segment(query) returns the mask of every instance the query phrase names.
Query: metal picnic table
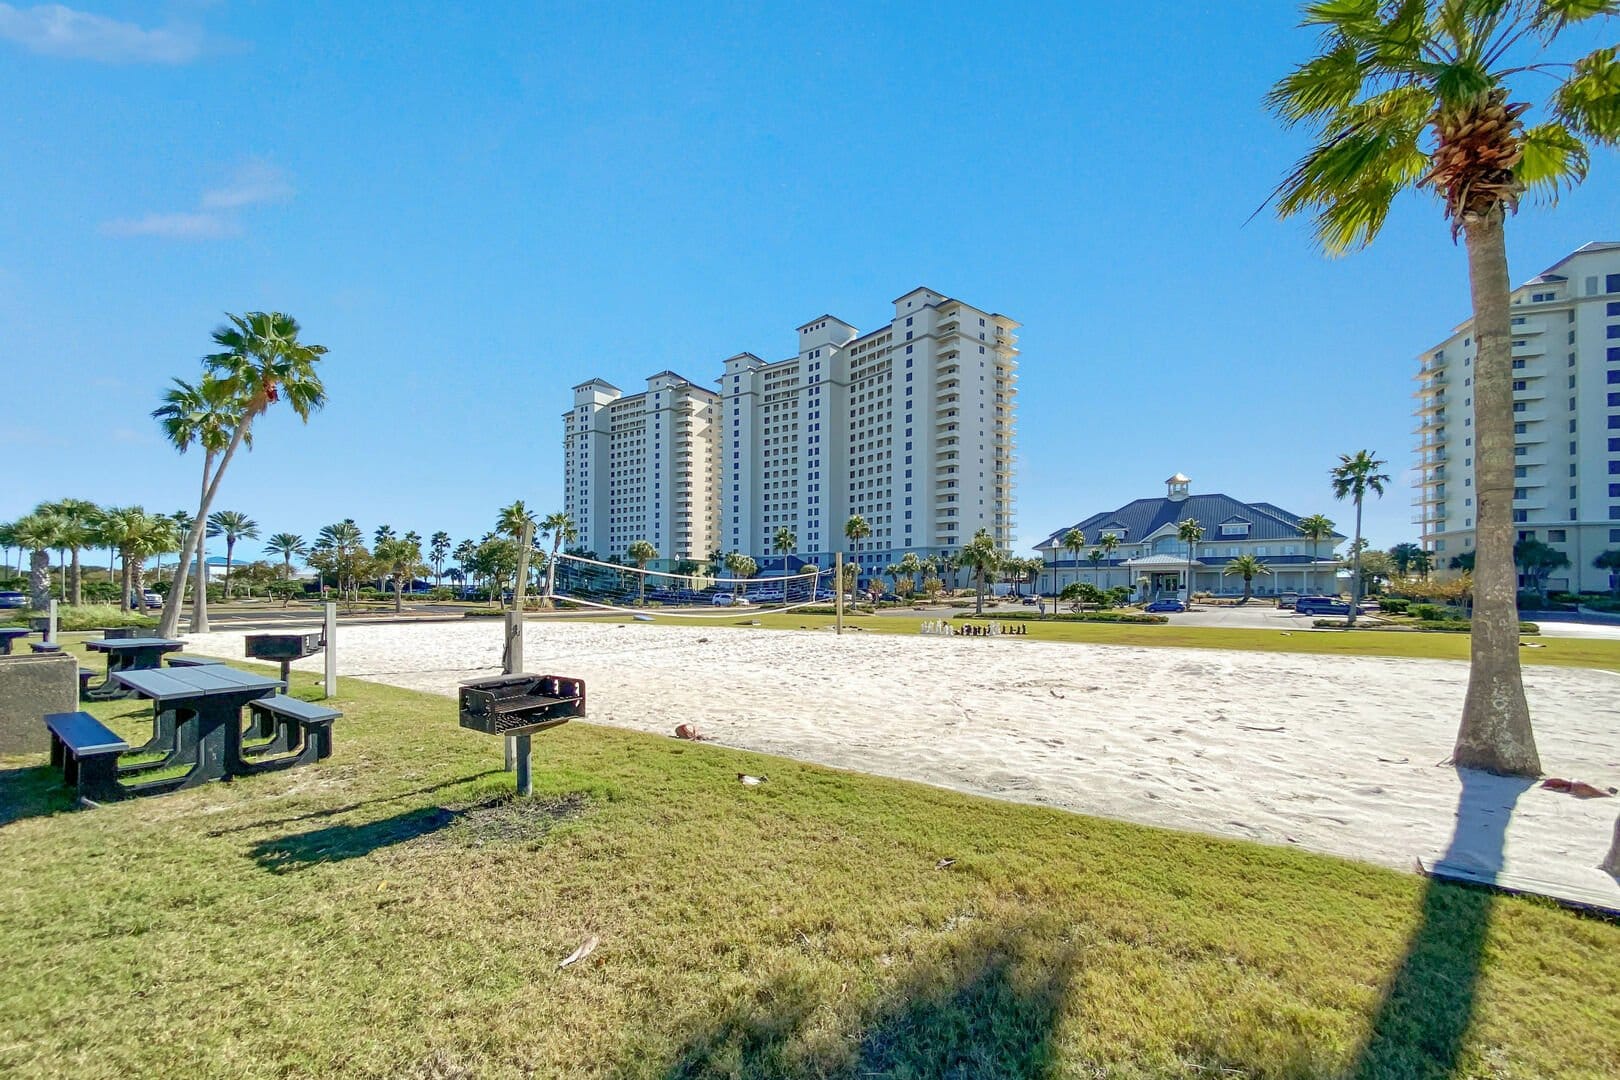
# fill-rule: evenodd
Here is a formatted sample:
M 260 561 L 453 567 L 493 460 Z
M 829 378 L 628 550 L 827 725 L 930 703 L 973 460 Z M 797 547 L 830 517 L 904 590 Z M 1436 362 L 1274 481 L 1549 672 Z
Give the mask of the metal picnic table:
M 259 766 L 244 762 L 242 752 L 242 709 L 248 702 L 276 694 L 285 687 L 281 680 L 216 664 L 193 667 L 122 670 L 110 676 L 126 690 L 154 702 L 156 729 L 168 724 L 173 740 L 163 761 L 119 768 L 121 774 L 128 775 L 190 762 L 194 766 L 186 775 L 171 779 L 124 785 L 130 794 L 153 794 L 179 790 L 217 779 L 262 771 Z M 166 749 L 149 743 L 147 749 Z
M 128 638 L 124 639 L 93 639 L 85 642 L 86 649 L 107 653 L 107 676 L 100 685 L 86 690 L 85 697 L 91 700 L 112 700 L 129 696 L 129 691 L 114 678 L 121 673 L 160 668 L 163 655 L 184 649 L 184 642 L 162 638 Z
M 30 629 L 13 627 L 0 628 L 0 655 L 10 655 L 13 651 L 13 642 L 18 639 L 24 638 L 34 631 Z

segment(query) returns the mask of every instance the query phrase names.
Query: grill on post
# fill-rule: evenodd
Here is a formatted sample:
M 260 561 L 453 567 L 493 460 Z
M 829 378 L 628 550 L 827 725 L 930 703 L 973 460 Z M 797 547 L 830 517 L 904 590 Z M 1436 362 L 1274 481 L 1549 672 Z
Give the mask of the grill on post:
M 324 647 L 321 631 L 310 631 L 299 633 L 272 633 L 248 635 L 245 640 L 245 656 L 253 659 L 279 661 L 281 666 L 281 678 L 284 683 L 288 682 L 291 662 L 316 654 Z
M 516 744 L 517 790 L 522 796 L 533 793 L 530 766 L 530 736 L 585 714 L 586 691 L 583 680 L 551 675 L 538 676 L 520 673 L 474 680 L 461 684 L 459 694 L 459 720 L 462 727 L 488 734 L 513 737 Z

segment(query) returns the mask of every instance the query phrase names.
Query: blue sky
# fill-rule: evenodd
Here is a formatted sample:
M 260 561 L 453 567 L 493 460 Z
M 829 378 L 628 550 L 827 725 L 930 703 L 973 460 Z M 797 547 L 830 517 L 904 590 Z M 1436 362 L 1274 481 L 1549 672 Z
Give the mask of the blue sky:
M 1336 454 L 1368 447 L 1389 461 L 1397 486 L 1365 515 L 1375 545 L 1414 539 L 1407 483 L 1413 357 L 1468 314 L 1465 262 L 1432 200 L 1403 201 L 1373 250 L 1332 262 L 1313 251 L 1305 224 L 1250 216 L 1305 145 L 1262 112 L 1262 93 L 1313 45 L 1284 2 L 1121 5 L 1104 20 L 1082 5 L 595 5 L 223 2 L 83 3 L 73 8 L 0 3 L 0 204 L 0 380 L 8 410 L 0 439 L 13 465 L 0 495 L 0 519 L 64 495 L 171 511 L 195 506 L 199 461 L 168 449 L 148 415 L 171 376 L 193 377 L 223 311 L 285 309 L 325 346 L 330 406 L 303 429 L 288 415 L 267 418 L 215 505 L 250 512 L 266 530 L 310 534 L 335 519 L 476 537 L 514 497 L 542 511 L 560 507 L 560 424 L 572 384 L 597 374 L 630 389 L 663 367 L 706 380 L 737 350 L 779 359 L 795 347 L 794 326 L 825 311 L 867 328 L 889 317 L 888 300 L 921 283 L 1023 322 L 1018 515 L 1023 547 L 1068 522 L 1162 489 L 1164 477 L 1184 470 L 1196 487 L 1351 521 L 1326 484 Z M 1523 280 L 1587 240 L 1620 238 L 1620 191 L 1611 154 L 1598 155 L 1590 182 L 1551 211 L 1529 206 L 1509 225 L 1513 275 Z

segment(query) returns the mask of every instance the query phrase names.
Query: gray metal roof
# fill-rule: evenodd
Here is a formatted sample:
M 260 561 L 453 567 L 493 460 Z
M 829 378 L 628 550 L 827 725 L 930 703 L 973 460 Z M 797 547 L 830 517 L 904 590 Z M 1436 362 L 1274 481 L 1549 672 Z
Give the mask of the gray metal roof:
M 1299 516 L 1268 503 L 1245 503 L 1226 494 L 1191 495 L 1178 501 L 1164 497 L 1136 500 L 1117 509 L 1094 514 L 1072 525 L 1060 528 L 1038 543 L 1036 547 L 1061 546 L 1061 536 L 1071 528 L 1079 528 L 1085 535 L 1088 544 L 1095 544 L 1103 533 L 1125 531 L 1120 538 L 1124 543 L 1138 543 L 1165 526 L 1190 518 L 1197 519 L 1206 529 L 1204 542 L 1216 542 L 1222 539 L 1216 532 L 1219 524 L 1237 518 L 1249 521 L 1251 526 L 1244 540 L 1282 540 L 1303 539 L 1298 526 Z M 1342 534 L 1334 533 L 1334 541 L 1346 539 Z

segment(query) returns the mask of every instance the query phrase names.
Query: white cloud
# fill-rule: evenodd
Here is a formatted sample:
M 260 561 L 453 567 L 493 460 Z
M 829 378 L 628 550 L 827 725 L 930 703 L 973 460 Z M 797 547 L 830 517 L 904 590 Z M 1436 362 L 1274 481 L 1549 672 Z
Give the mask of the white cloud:
M 102 231 L 108 235 L 125 237 L 146 236 L 180 240 L 212 240 L 239 236 L 244 231 L 237 212 L 252 206 L 289 200 L 296 192 L 285 171 L 265 161 L 251 159 L 237 166 L 225 184 L 204 191 L 195 210 L 179 212 L 153 212 L 137 218 L 115 220 L 103 224 Z
M 227 238 L 240 235 L 241 227 L 233 219 L 221 214 L 209 212 L 176 212 L 172 213 L 152 213 L 136 218 L 109 221 L 103 227 L 103 233 L 114 236 L 150 236 L 173 239 L 198 240 Z
M 147 29 L 131 23 L 76 10 L 59 4 L 48 4 L 22 9 L 0 2 L 0 38 L 9 39 L 34 52 L 46 55 L 111 63 L 187 64 L 203 52 L 203 38 L 197 30 L 183 27 Z
M 230 209 L 262 203 L 284 201 L 294 195 L 294 190 L 285 172 L 269 163 L 257 160 L 251 160 L 238 167 L 230 180 L 224 186 L 205 191 L 201 200 L 201 206 L 206 209 Z

